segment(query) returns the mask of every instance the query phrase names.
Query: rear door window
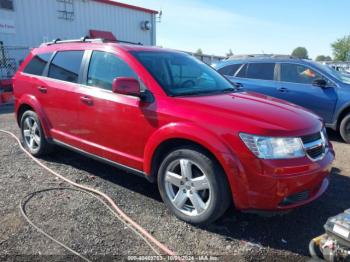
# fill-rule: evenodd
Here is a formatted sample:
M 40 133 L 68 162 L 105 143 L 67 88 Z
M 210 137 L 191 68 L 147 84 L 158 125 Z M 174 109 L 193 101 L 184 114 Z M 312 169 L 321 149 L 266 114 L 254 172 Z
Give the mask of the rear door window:
M 305 84 L 311 84 L 317 79 L 323 79 L 323 77 L 312 69 L 308 67 L 302 65 L 296 64 L 287 63 L 283 63 L 281 64 L 280 75 L 280 80 L 284 82 L 298 83 Z
M 245 78 L 246 78 L 247 68 L 248 68 L 248 64 L 245 64 L 244 66 L 240 68 L 236 74 L 236 77 Z
M 223 75 L 230 76 L 234 76 L 239 68 L 243 65 L 241 64 L 231 64 L 233 65 L 229 65 L 222 68 L 217 71 Z
M 51 63 L 49 68 L 48 77 L 60 80 L 74 83 L 78 83 L 79 73 L 83 56 L 85 51 L 63 51 L 57 53 Z
M 100 51 L 94 51 L 91 57 L 88 73 L 87 80 L 87 85 L 91 86 L 95 86 L 104 89 L 108 90 L 112 90 L 112 84 L 114 79 L 118 77 L 132 77 L 136 79 L 138 78 L 136 74 L 129 66 L 128 64 L 114 54 Z
M 45 68 L 53 53 L 42 53 L 44 54 L 39 54 L 34 56 L 31 60 L 26 66 L 23 71 L 25 73 L 42 76 L 40 75 L 42 75 Z
M 246 74 L 246 78 L 256 79 L 265 80 L 274 80 L 275 64 L 276 63 L 250 63 L 248 66 L 248 68 Z

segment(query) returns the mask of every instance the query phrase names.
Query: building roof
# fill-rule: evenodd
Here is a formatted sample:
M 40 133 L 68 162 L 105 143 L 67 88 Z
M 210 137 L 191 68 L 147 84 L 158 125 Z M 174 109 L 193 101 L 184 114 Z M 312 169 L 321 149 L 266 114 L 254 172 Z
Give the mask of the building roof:
M 93 1 L 102 3 L 112 5 L 126 8 L 135 10 L 149 13 L 154 14 L 158 14 L 158 11 L 141 7 L 128 4 L 119 2 L 112 0 L 93 0 Z

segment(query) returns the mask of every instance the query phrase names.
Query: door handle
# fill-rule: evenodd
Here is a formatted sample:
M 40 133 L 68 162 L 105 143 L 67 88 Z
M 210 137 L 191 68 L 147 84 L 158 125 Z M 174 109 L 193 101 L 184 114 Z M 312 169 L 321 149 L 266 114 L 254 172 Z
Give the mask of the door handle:
M 92 105 L 93 104 L 93 100 L 89 97 L 87 96 L 84 96 L 80 97 L 80 100 L 84 103 L 88 105 Z
M 283 87 L 276 89 L 280 92 L 288 92 L 289 91 L 288 88 Z
M 39 92 L 43 93 L 47 93 L 47 88 L 42 86 L 38 86 L 38 88 Z

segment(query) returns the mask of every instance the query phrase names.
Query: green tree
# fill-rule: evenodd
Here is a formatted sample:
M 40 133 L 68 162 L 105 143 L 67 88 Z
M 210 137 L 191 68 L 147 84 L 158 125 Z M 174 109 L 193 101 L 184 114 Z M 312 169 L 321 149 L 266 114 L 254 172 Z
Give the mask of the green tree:
M 344 36 L 344 37 L 337 40 L 331 44 L 331 46 L 333 50 L 334 60 L 339 61 L 346 61 L 350 60 L 350 35 L 346 36 Z
M 234 55 L 232 49 L 229 49 L 228 53 L 225 55 L 228 57 L 230 57 Z
M 198 55 L 203 55 L 203 52 L 201 48 L 199 48 L 196 52 L 195 54 Z
M 298 47 L 294 49 L 291 55 L 295 57 L 297 57 L 303 59 L 308 59 L 308 52 L 306 48 L 304 47 Z
M 328 56 L 321 55 L 317 56 L 315 60 L 320 62 L 327 61 L 332 61 L 332 58 L 329 56 Z

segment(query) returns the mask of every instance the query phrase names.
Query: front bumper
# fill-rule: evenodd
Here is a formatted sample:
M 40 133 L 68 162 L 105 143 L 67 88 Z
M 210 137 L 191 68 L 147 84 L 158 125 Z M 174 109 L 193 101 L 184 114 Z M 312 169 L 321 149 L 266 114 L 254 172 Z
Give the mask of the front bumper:
M 331 146 L 322 160 L 314 162 L 306 157 L 305 158 L 290 160 L 254 160 L 249 157 L 243 160 L 235 180 L 236 184 L 231 187 L 235 205 L 238 209 L 245 210 L 276 211 L 281 210 L 287 210 L 310 203 L 322 195 L 326 190 L 329 184 L 328 178 L 335 155 Z

